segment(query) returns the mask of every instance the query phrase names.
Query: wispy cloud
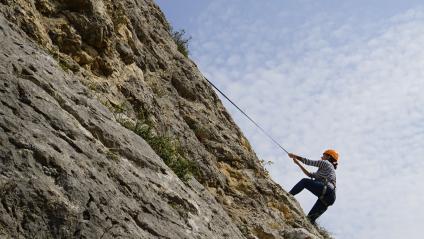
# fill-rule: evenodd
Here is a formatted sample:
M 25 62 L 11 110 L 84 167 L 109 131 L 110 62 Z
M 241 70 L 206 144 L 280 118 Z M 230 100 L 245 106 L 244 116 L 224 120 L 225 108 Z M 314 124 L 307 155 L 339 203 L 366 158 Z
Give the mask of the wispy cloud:
M 284 10 L 283 6 L 263 5 L 249 1 L 244 4 L 215 1 L 200 19 L 198 24 L 205 27 L 194 33 L 192 48 L 193 56 L 203 72 L 284 145 L 290 150 L 312 158 L 318 158 L 324 149 L 333 147 L 339 150 L 342 158 L 338 174 L 338 198 L 336 203 L 322 218 L 320 222 L 341 238 L 401 238 L 416 236 L 424 217 L 424 209 L 418 204 L 424 201 L 424 193 L 418 190 L 418 182 L 424 181 L 424 175 L 420 171 L 424 165 L 424 107 L 424 70 L 424 9 L 418 8 L 396 14 L 389 18 L 372 21 L 361 19 L 357 16 L 345 16 L 334 12 L 316 13 L 306 7 L 303 12 L 294 14 Z M 228 108 L 251 142 L 260 157 L 272 160 L 276 163 L 269 168 L 273 177 L 288 190 L 300 178 L 301 173 L 282 152 L 271 143 L 228 103 Z M 299 199 L 307 212 L 316 198 L 305 193 Z M 296 18 L 300 14 L 304 19 Z

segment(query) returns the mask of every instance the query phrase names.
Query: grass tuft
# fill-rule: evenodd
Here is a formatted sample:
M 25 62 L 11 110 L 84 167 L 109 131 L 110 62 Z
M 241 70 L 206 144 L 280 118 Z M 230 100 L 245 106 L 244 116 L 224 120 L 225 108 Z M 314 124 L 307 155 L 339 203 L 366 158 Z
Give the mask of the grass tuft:
M 144 139 L 152 148 L 163 160 L 167 166 L 171 168 L 174 172 L 183 182 L 187 182 L 192 176 L 198 176 L 199 173 L 198 166 L 195 162 L 188 160 L 185 156 L 185 154 L 177 140 L 167 136 L 162 136 L 154 134 L 152 124 L 149 120 L 137 120 L 134 124 L 134 122 L 128 119 L 122 118 L 117 118 L 117 121 L 123 126 L 131 130 Z
M 186 37 L 185 34 L 186 34 L 185 30 L 183 30 L 175 31 L 171 29 L 171 35 L 178 48 L 178 51 L 184 55 L 184 56 L 188 57 L 189 53 L 188 47 L 189 49 L 189 43 L 191 39 L 191 37 Z

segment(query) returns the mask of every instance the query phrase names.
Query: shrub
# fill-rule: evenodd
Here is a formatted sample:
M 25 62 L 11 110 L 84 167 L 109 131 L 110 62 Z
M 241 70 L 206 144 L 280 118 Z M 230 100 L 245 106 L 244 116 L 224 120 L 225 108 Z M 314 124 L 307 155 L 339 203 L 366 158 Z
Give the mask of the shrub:
M 120 160 L 119 159 L 119 157 L 117 153 L 115 153 L 113 149 L 108 149 L 106 153 L 106 157 L 109 159 L 116 161 Z
M 117 122 L 119 123 L 126 128 L 131 130 L 134 131 L 135 127 L 133 122 L 130 120 L 126 118 L 122 117 L 116 117 Z
M 178 51 L 182 53 L 184 56 L 188 57 L 189 53 L 188 46 L 191 39 L 191 37 L 186 37 L 185 34 L 186 33 L 185 30 L 175 31 L 171 29 L 171 35 L 178 48 Z
M 319 231 L 322 236 L 326 239 L 331 239 L 335 238 L 331 235 L 331 233 L 321 226 L 320 225 L 316 225 L 317 230 Z
M 198 175 L 198 168 L 196 163 L 185 158 L 184 153 L 177 140 L 171 138 L 171 137 L 155 135 L 152 131 L 151 123 L 148 121 L 144 121 L 138 120 L 135 125 L 127 122 L 128 121 L 118 121 L 125 127 L 131 130 L 144 139 L 152 148 L 163 160 L 167 166 L 171 168 L 174 172 L 182 181 L 187 182 L 190 177 Z
M 133 130 L 136 134 L 140 136 L 147 141 L 152 140 L 154 137 L 152 132 L 151 125 L 149 122 L 139 121 L 137 121 L 135 125 Z
M 154 136 L 147 139 L 147 140 L 150 145 L 155 151 L 174 172 L 181 180 L 186 181 L 192 176 L 196 173 L 196 166 L 194 162 L 188 160 L 184 157 L 181 149 L 178 142 L 169 137 L 163 136 Z

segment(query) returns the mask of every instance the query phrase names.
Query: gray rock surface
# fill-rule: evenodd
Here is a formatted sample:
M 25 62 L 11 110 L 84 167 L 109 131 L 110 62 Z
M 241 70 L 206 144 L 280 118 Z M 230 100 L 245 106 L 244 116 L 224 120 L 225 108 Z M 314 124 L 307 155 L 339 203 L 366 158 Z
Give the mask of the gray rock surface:
M 0 16 L 1 34 L 0 67 L 0 140 L 0 188 L 1 194 L 0 215 L 0 234 L 10 238 L 114 238 L 242 238 L 241 234 L 223 209 L 204 187 L 194 180 L 185 186 L 140 137 L 114 121 L 114 116 L 101 104 L 93 98 L 89 90 L 81 84 L 77 76 L 63 72 L 55 60 L 32 43 L 15 29 L 9 27 L 4 18 Z
M 169 25 L 159 8 L 150 0 L 81 0 L 75 1 L 53 0 L 0 0 L 0 238 L 324 238 L 323 234 L 307 221 L 299 204 L 278 185 L 271 180 L 245 138 L 193 62 L 181 54 L 171 36 Z M 178 142 L 186 158 L 198 166 L 198 173 L 187 182 L 182 182 L 142 137 L 122 126 L 124 122 L 149 121 L 154 135 L 164 135 Z

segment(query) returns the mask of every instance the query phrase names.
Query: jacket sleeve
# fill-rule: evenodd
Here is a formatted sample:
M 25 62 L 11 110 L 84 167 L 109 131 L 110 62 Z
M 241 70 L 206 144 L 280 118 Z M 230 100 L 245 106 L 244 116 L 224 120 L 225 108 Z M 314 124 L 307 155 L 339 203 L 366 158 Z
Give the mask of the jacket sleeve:
M 321 168 L 322 167 L 324 166 L 324 161 L 320 160 L 312 160 L 304 158 L 300 158 L 300 161 L 305 164 L 308 165 Z
M 323 161 L 319 160 L 312 160 L 304 158 L 301 158 L 300 161 L 305 164 L 308 165 L 312 166 L 319 167 L 319 168 L 323 166 Z M 310 172 L 310 175 L 309 176 L 314 179 L 316 179 L 316 172 Z

